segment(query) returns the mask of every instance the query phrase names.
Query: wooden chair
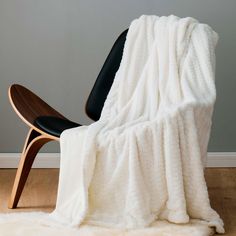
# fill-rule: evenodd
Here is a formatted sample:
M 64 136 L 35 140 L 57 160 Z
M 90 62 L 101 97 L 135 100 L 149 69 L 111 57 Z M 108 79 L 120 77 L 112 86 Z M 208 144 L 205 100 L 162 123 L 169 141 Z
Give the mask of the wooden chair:
M 17 114 L 29 127 L 29 131 L 25 141 L 14 183 L 8 206 L 10 208 L 16 208 L 28 176 L 36 155 L 42 146 L 49 141 L 59 141 L 60 134 L 66 129 L 80 126 L 80 124 L 73 122 L 69 120 L 45 102 L 39 97 L 28 89 L 21 85 L 15 84 L 9 88 L 9 97 L 11 105 Z M 115 74 L 119 67 L 122 56 L 124 44 L 126 39 L 127 30 L 125 30 L 118 38 L 114 44 L 97 78 L 86 104 L 85 109 L 88 116 L 95 121 L 99 119 L 104 102 L 114 80 Z

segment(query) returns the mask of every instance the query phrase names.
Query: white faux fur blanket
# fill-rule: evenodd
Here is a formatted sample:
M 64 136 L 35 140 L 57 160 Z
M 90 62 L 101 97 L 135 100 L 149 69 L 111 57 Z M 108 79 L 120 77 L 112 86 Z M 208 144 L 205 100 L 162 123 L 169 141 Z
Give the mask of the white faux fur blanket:
M 82 224 L 91 224 L 103 227 L 110 227 L 118 229 L 138 229 L 149 226 L 155 221 L 160 224 L 163 220 L 180 225 L 191 225 L 193 219 L 199 220 L 209 227 L 215 227 L 218 233 L 224 233 L 223 223 L 218 214 L 211 208 L 204 176 L 204 168 L 211 125 L 211 119 L 216 95 L 214 79 L 215 61 L 214 51 L 218 38 L 217 34 L 207 25 L 203 24 L 192 18 L 180 18 L 172 15 L 167 17 L 148 16 L 144 15 L 132 22 L 128 32 L 121 64 L 105 103 L 100 120 L 89 126 L 84 126 L 67 130 L 63 132 L 60 139 L 61 149 L 61 162 L 59 187 L 56 208 L 50 218 L 65 225 L 78 226 Z M 173 233 L 164 235 L 177 235 Z

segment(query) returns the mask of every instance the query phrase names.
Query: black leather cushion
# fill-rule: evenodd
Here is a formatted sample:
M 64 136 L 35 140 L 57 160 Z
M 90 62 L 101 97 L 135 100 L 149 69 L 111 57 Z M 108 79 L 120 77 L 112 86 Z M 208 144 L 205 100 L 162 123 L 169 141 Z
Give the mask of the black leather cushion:
M 36 126 L 45 132 L 54 136 L 59 137 L 62 132 L 67 129 L 77 127 L 82 125 L 76 123 L 69 120 L 62 119 L 57 117 L 49 116 L 41 116 L 37 118 L 36 119 L 34 123 Z
M 115 75 L 120 65 L 121 60 L 122 58 L 124 45 L 126 40 L 126 36 L 128 31 L 128 29 L 121 34 L 115 42 L 98 76 L 90 94 L 87 101 L 85 109 L 88 116 L 92 119 L 96 121 L 100 118 L 101 113 L 104 103 L 112 85 Z
M 115 75 L 120 65 L 121 59 L 122 59 L 123 51 L 124 46 L 128 29 L 121 34 L 115 42 L 99 74 L 91 92 L 88 98 L 85 109 L 88 116 L 92 119 L 96 121 L 100 118 L 101 113 L 104 103 L 112 85 Z M 81 126 L 80 124 L 67 120 L 56 117 L 48 116 L 41 116 L 36 119 L 34 123 L 37 127 L 45 132 L 54 136 L 59 137 L 62 132 L 67 129 L 76 127 Z

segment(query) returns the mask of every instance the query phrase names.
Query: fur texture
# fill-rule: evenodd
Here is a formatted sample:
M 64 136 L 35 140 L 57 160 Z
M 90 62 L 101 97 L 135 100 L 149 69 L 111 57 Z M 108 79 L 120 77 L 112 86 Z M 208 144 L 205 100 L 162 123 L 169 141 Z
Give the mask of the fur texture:
M 26 215 L 26 220 L 19 220 L 20 215 L 12 216 L 3 222 L 0 228 L 1 235 L 46 235 L 50 236 L 57 235 L 123 235 L 136 236 L 141 235 L 156 236 L 176 235 L 207 236 L 213 232 L 213 226 L 219 234 L 224 232 L 223 223 L 218 214 L 211 208 L 206 183 L 204 177 L 204 166 L 211 125 L 211 119 L 216 95 L 214 79 L 215 61 L 214 50 L 218 39 L 217 35 L 208 25 L 198 23 L 194 18 L 180 18 L 172 15 L 167 17 L 143 16 L 131 23 L 125 45 L 121 64 L 105 103 L 100 120 L 89 126 L 84 126 L 64 131 L 60 137 L 61 151 L 61 162 L 58 195 L 56 209 L 52 214 L 42 217 L 38 215 L 30 217 Z M 68 226 L 75 226 L 74 230 Z
M 207 25 L 201 24 L 191 17 L 181 18 L 172 15 L 167 17 L 148 16 L 144 15 L 132 22 L 128 32 L 121 63 L 113 84 L 104 105 L 100 120 L 89 126 L 84 126 L 64 131 L 60 137 L 61 149 L 61 166 L 59 190 L 56 208 L 52 218 L 64 223 L 76 226 L 84 222 L 101 226 L 134 229 L 148 226 L 156 220 L 167 220 L 172 223 L 181 224 L 188 223 L 190 219 L 200 219 L 208 222 L 209 226 L 214 226 L 219 233 L 224 232 L 223 223 L 218 214 L 211 208 L 203 170 L 206 157 L 211 124 L 212 113 L 216 95 L 214 76 L 215 64 L 215 57 L 214 52 L 218 37 L 216 33 Z
M 0 235 L 5 236 L 39 236 L 43 235 L 48 236 L 66 236 L 64 235 L 73 236 L 191 236 L 208 236 L 214 234 L 214 229 L 209 227 L 205 222 L 196 220 L 191 220 L 190 223 L 181 225 L 176 224 L 172 224 L 166 221 L 161 221 L 155 222 L 149 227 L 144 229 L 130 230 L 115 229 L 82 224 L 78 229 L 62 226 L 49 226 L 46 220 L 49 214 L 41 213 L 20 213 L 14 214 L 5 214 L 4 217 L 0 216 Z

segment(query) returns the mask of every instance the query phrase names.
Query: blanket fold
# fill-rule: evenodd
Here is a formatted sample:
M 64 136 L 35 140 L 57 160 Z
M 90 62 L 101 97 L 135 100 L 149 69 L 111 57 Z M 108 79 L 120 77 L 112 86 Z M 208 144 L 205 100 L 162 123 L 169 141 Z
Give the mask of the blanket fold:
M 208 222 L 209 227 L 215 227 L 218 233 L 224 233 L 223 223 L 218 214 L 211 208 L 206 183 L 204 177 L 204 169 L 210 132 L 213 107 L 216 96 L 214 79 L 215 63 L 215 56 L 214 51 L 219 36 L 207 25 L 203 24 L 192 18 L 180 18 L 172 15 L 167 17 L 147 16 L 143 15 L 131 23 L 128 33 L 120 66 L 111 89 L 105 102 L 100 120 L 89 126 L 84 126 L 67 130 L 63 132 L 60 139 L 61 153 L 60 181 L 56 208 L 51 217 L 67 224 L 77 226 L 84 223 L 130 229 L 146 227 L 156 220 L 167 220 L 173 223 L 188 223 L 190 219 L 198 219 Z

